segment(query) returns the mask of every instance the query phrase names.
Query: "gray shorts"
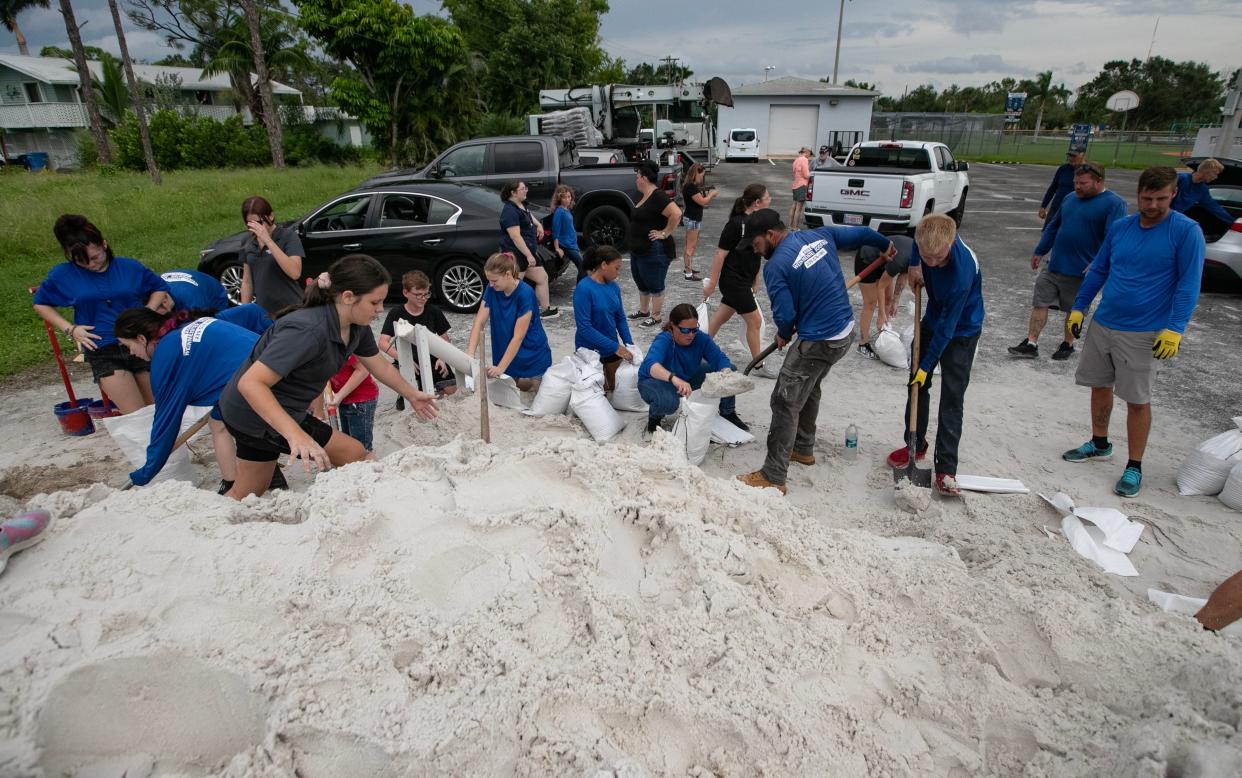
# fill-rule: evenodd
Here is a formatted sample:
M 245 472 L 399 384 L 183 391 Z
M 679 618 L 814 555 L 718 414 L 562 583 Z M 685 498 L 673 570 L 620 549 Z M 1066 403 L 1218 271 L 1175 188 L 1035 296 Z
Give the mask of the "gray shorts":
M 797 203 L 803 203 L 807 201 L 807 186 L 803 186 L 792 189 L 793 202 Z
M 1071 276 L 1052 272 L 1045 266 L 1038 276 L 1035 282 L 1032 303 L 1032 308 L 1056 308 L 1067 313 L 1071 311 L 1076 296 L 1084 278 L 1083 276 Z
M 1160 363 L 1152 354 L 1152 347 L 1158 331 L 1129 332 L 1110 329 L 1093 321 L 1086 333 L 1082 354 L 1074 378 L 1078 385 L 1093 387 L 1113 387 L 1115 395 L 1130 404 L 1150 404 L 1151 391 Z

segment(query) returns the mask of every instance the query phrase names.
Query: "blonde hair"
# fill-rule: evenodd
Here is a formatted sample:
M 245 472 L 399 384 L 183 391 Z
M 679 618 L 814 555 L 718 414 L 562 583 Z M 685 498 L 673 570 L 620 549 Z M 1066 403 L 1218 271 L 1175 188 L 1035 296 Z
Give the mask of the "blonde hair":
M 1218 173 L 1223 171 L 1225 165 L 1214 158 L 1207 158 L 1200 163 L 1197 170 L 1204 172 L 1210 172 L 1215 171 Z
M 515 256 L 508 252 L 498 252 L 490 256 L 485 265 L 485 273 L 490 273 L 494 275 L 502 275 L 507 274 L 515 278 L 519 278 L 519 272 Z
M 568 194 L 572 197 L 574 196 L 574 190 L 570 186 L 562 184 L 557 186 L 555 189 L 551 199 L 550 206 L 553 210 L 560 206 L 563 195 Z
M 956 222 L 946 214 L 929 214 L 924 216 L 918 225 L 915 232 L 915 241 L 921 252 L 936 254 L 947 250 L 953 243 L 956 237 Z

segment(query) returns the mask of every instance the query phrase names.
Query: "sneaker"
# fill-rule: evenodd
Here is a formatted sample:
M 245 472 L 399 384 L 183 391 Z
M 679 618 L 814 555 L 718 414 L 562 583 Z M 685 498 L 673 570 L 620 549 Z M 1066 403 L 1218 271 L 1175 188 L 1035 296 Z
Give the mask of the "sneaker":
M 659 326 L 663 323 L 661 320 L 654 317 L 649 317 L 641 322 L 640 321 L 640 326 L 645 327 L 650 327 Z
M 1051 358 L 1052 360 L 1061 361 L 1067 360 L 1071 355 L 1075 353 L 1075 347 L 1071 344 L 1062 342 L 1054 353 Z
M 4 570 L 11 556 L 42 541 L 46 536 L 46 532 L 52 521 L 51 514 L 45 510 L 33 509 L 0 524 L 0 573 Z
M 405 411 L 405 400 L 403 396 L 398 396 L 395 402 L 394 406 L 397 411 Z
M 773 488 L 779 491 L 783 495 L 787 494 L 787 488 L 784 484 L 780 485 L 772 483 L 763 475 L 761 471 L 754 472 L 737 476 L 737 480 L 749 486 L 757 488 Z
M 1008 347 L 1008 353 L 1013 356 L 1028 359 L 1034 359 L 1038 357 L 1038 346 L 1029 342 L 1029 340 L 1024 338 L 1022 342 L 1016 346 Z
M 797 452 L 791 452 L 790 457 L 790 461 L 796 463 L 807 466 L 813 466 L 816 462 L 815 454 L 801 454 Z
M 648 317 L 651 315 L 647 312 L 638 311 L 627 316 L 627 319 L 632 320 L 640 320 Z
M 540 312 L 540 319 L 550 319 L 559 317 L 560 315 L 559 309 L 555 307 L 549 307 Z
M 218 495 L 225 495 L 233 486 L 235 481 L 231 480 L 221 479 L 217 492 Z
M 857 348 L 857 352 L 863 357 L 874 360 L 878 360 L 878 356 L 871 347 L 869 343 L 862 343 Z
M 778 377 L 778 371 L 765 362 L 765 363 L 751 370 L 751 375 L 769 379 L 774 379 Z
M 1074 463 L 1080 463 L 1088 461 L 1092 459 L 1107 460 L 1111 458 L 1113 452 L 1113 448 L 1111 442 L 1105 449 L 1098 449 L 1092 441 L 1088 441 L 1076 449 L 1069 450 L 1063 453 L 1062 458 L 1066 461 Z
M 887 462 L 890 467 L 897 468 L 906 468 L 909 464 L 909 459 L 908 446 L 903 446 L 889 453 L 887 458 Z M 921 461 L 925 459 L 928 448 L 926 443 L 916 449 L 916 461 Z
M 735 412 L 728 414 L 722 414 L 721 418 L 729 422 L 738 428 L 743 431 L 749 431 L 748 425 L 743 422 Z
M 945 473 L 936 473 L 934 479 L 934 487 L 937 492 L 943 496 L 950 497 L 956 497 L 960 496 L 961 492 L 954 475 Z
M 683 273 L 684 280 L 689 281 L 698 282 L 702 282 L 702 276 L 696 271 L 693 270 L 687 273 Z
M 1142 474 L 1140 470 L 1128 466 L 1124 471 L 1121 477 L 1114 486 L 1114 492 L 1118 495 L 1124 497 L 1135 497 L 1138 493 L 1140 489 L 1142 480 Z
M 268 490 L 284 489 L 288 489 L 288 483 L 280 467 L 278 465 L 274 470 L 271 479 L 269 483 Z

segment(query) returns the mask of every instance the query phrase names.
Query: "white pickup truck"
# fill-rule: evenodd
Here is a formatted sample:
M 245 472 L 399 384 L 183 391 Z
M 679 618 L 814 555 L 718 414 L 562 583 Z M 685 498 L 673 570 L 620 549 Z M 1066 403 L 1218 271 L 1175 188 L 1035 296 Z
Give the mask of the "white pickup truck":
M 827 224 L 864 225 L 885 233 L 913 231 L 924 215 L 931 213 L 948 213 L 960 226 L 964 213 L 969 184 L 968 164 L 954 159 L 948 147 L 941 143 L 913 141 L 873 141 L 855 145 L 848 156 L 845 167 L 813 171 L 804 214 L 809 225 L 815 227 Z

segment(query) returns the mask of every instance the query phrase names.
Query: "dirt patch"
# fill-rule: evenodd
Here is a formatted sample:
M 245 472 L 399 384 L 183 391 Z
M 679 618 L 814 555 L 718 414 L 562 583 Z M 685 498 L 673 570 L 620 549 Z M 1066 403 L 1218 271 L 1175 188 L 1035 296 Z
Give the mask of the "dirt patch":
M 112 456 L 106 456 L 95 461 L 84 462 L 66 467 L 43 466 L 37 467 L 23 465 L 0 471 L 0 493 L 23 501 L 37 494 L 74 489 L 102 482 L 117 481 L 126 474 Z

